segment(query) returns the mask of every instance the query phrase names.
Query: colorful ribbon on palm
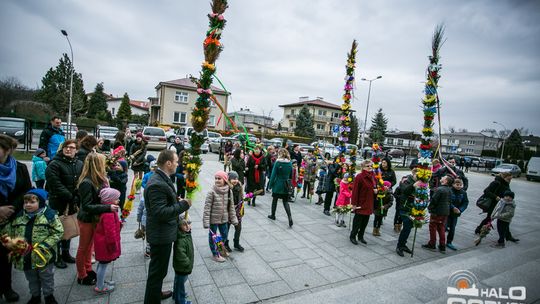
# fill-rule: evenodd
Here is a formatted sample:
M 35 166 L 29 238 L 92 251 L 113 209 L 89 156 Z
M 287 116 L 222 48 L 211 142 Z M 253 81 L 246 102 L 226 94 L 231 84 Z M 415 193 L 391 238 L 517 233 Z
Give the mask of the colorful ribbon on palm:
M 346 146 L 349 141 L 351 120 L 350 115 L 352 107 L 351 105 L 351 101 L 354 85 L 354 76 L 357 48 L 357 43 L 354 39 L 350 51 L 347 55 L 346 73 L 345 80 L 344 93 L 342 98 L 343 100 L 341 107 L 342 112 L 340 117 L 341 125 L 339 129 L 340 132 L 339 143 L 340 158 L 343 158 L 347 150 Z M 351 175 L 354 176 L 356 164 L 356 149 L 350 149 L 350 158 L 351 164 L 348 170 Z
M 434 138 L 433 123 L 436 112 L 437 114 L 438 95 L 437 91 L 439 77 L 440 79 L 439 71 L 442 67 L 439 63 L 439 52 L 440 48 L 444 42 L 443 40 L 444 28 L 442 25 L 438 25 L 435 29 L 432 40 L 432 54 L 429 58 L 429 64 L 426 71 L 427 77 L 424 90 L 425 95 L 422 101 L 424 118 L 417 170 L 414 196 L 415 200 L 413 207 L 410 214 L 415 228 L 420 228 L 426 222 L 426 209 L 429 202 L 429 198 L 430 192 L 429 187 L 429 183 L 432 173 L 431 169 L 432 155 L 432 141 Z
M 199 96 L 196 101 L 191 116 L 191 121 L 194 131 L 190 136 L 191 152 L 185 154 L 184 159 L 186 166 L 186 190 L 188 199 L 192 199 L 199 188 L 198 177 L 202 165 L 202 161 L 200 157 L 201 151 L 200 147 L 204 143 L 205 139 L 203 132 L 207 126 L 210 110 L 210 99 L 212 99 L 216 105 L 221 106 L 213 94 L 211 87 L 213 76 L 216 69 L 215 62 L 223 49 L 223 47 L 220 41 L 222 31 L 226 23 L 223 14 L 228 7 L 227 0 L 213 0 L 211 4 L 212 13 L 208 14 L 209 22 L 209 28 L 206 33 L 206 37 L 203 43 L 203 47 L 205 60 L 202 64 L 202 68 L 199 78 L 191 77 L 191 81 L 197 86 L 197 92 Z
M 383 198 L 385 197 L 387 190 L 384 186 L 384 181 L 382 177 L 382 171 L 380 165 L 382 158 L 384 154 L 381 147 L 375 142 L 372 146 L 373 151 L 372 158 L 374 175 L 377 191 L 377 201 L 380 206 L 379 210 L 382 216 L 384 211 L 383 206 Z

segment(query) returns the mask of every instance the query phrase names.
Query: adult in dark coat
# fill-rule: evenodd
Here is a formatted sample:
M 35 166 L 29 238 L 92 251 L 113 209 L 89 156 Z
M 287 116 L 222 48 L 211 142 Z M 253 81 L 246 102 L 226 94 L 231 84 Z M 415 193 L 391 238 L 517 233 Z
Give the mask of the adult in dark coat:
M 236 171 L 238 173 L 239 177 L 239 181 L 243 184 L 245 183 L 245 175 L 246 165 L 244 160 L 242 157 L 242 150 L 240 149 L 235 149 L 233 153 L 233 157 L 231 160 L 231 167 L 232 171 Z
M 80 174 L 81 174 L 83 166 L 83 162 L 76 158 L 77 148 L 76 140 L 72 139 L 62 143 L 62 148 L 55 156 L 49 164 L 46 170 L 46 183 L 45 188 L 49 194 L 49 206 L 56 211 L 60 216 L 66 212 L 70 215 L 76 213 L 76 206 L 79 202 L 76 201 L 75 192 Z M 55 263 L 56 267 L 61 268 L 65 268 L 68 266 L 64 263 L 75 263 L 75 259 L 69 254 L 70 244 L 70 240 L 62 240 L 58 243 L 57 254 L 57 259 Z
M 60 118 L 56 116 L 53 116 L 50 122 L 42 132 L 40 136 L 38 147 L 43 149 L 47 152 L 47 156 L 51 159 L 54 157 L 60 146 L 65 140 L 65 135 L 61 128 L 61 124 L 62 122 Z
M 397 181 L 396 179 L 396 175 L 393 169 L 392 168 L 392 164 L 390 159 L 389 158 L 385 158 L 381 161 L 381 165 L 380 167 L 383 181 L 387 181 L 391 183 L 391 188 L 392 188 L 396 185 Z
M 413 227 L 413 222 L 410 218 L 410 213 L 412 209 L 415 199 L 414 194 L 415 191 L 414 184 L 417 180 L 416 173 L 416 168 L 413 167 L 412 174 L 408 175 L 404 181 L 399 185 L 401 194 L 400 199 L 399 199 L 401 203 L 399 207 L 399 213 L 401 217 L 403 228 L 400 232 L 396 249 L 396 253 L 400 256 L 404 257 L 404 252 L 408 253 L 412 253 L 412 251 L 406 244 L 411 231 Z
M 87 135 L 80 141 L 79 148 L 76 154 L 77 159 L 78 159 L 84 163 L 85 160 L 88 154 L 94 151 L 95 147 L 96 147 L 98 142 L 96 138 L 95 137 L 91 135 Z
M 144 170 L 144 166 L 146 154 L 146 144 L 143 139 L 143 135 L 139 132 L 136 136 L 136 140 L 131 146 L 129 155 L 131 159 L 131 167 L 134 172 L 136 178 L 142 179 Z
M 172 291 L 161 292 L 164 277 L 166 277 L 173 243 L 176 239 L 179 226 L 179 215 L 189 209 L 191 204 L 188 200 L 179 200 L 176 194 L 175 187 L 169 176 L 175 173 L 178 163 L 178 156 L 172 150 L 165 150 L 160 153 L 157 160 L 158 167 L 149 180 L 144 192 L 145 203 L 145 207 L 147 211 L 146 228 L 146 232 L 147 240 L 150 245 L 150 251 L 151 260 L 149 266 L 144 302 L 146 304 L 160 303 L 162 299 L 172 296 Z
M 449 175 L 454 178 L 460 178 L 463 182 L 463 190 L 467 192 L 468 186 L 468 180 L 463 171 L 456 167 L 456 161 L 454 157 L 449 157 L 446 165 L 442 167 L 434 173 L 430 182 L 433 189 L 434 188 L 438 187 L 441 178 L 447 175 Z
M 357 174 L 354 180 L 352 198 L 351 196 L 351 201 L 355 215 L 353 219 L 353 224 L 350 236 L 350 241 L 357 246 L 357 235 L 359 241 L 364 244 L 368 244 L 364 239 L 364 233 L 368 223 L 371 214 L 373 213 L 375 196 L 377 192 L 374 176 L 372 170 L 373 163 L 369 160 L 364 160 L 361 165 L 362 169 L 361 173 Z
M 262 193 L 258 195 L 264 195 L 264 171 L 266 167 L 266 162 L 264 157 L 259 146 L 256 146 L 249 158 L 247 162 L 247 169 L 246 176 L 247 180 L 246 187 L 246 193 L 252 193 L 262 189 Z M 256 194 L 252 199 L 251 204 L 255 207 Z
M 270 145 L 267 149 L 265 157 L 266 167 L 265 171 L 268 182 L 266 186 L 266 191 L 270 190 L 269 189 L 269 179 L 270 179 L 274 164 L 277 159 L 277 154 L 273 145 Z
M 269 183 L 269 188 L 272 189 L 272 201 L 271 214 L 267 217 L 273 220 L 277 219 L 275 216 L 277 205 L 277 200 L 282 199 L 284 208 L 287 214 L 290 228 L 293 224 L 288 198 L 289 200 L 289 184 L 291 183 L 292 173 L 292 166 L 289 154 L 287 150 L 281 147 L 278 152 L 278 158 L 274 164 Z
M 323 182 L 325 183 L 324 189 L 325 191 L 324 208 L 323 213 L 328 216 L 330 216 L 330 208 L 333 197 L 335 192 L 336 192 L 336 188 L 334 180 L 338 177 L 341 167 L 339 163 L 337 163 L 338 157 L 336 157 L 333 163 L 329 164 L 327 174 Z
M 0 229 L 11 220 L 18 212 L 22 210 L 24 194 L 32 188 L 32 183 L 26 166 L 18 161 L 12 156 L 12 152 L 16 149 L 18 144 L 16 140 L 6 135 L 0 134 Z M 0 302 L 3 296 L 7 302 L 15 302 L 19 300 L 19 296 L 12 288 L 12 275 L 11 264 L 8 259 L 8 252 L 6 248 L 0 245 Z
M 295 159 L 297 162 L 298 166 L 300 166 L 302 162 L 303 159 L 302 154 L 301 154 L 299 145 L 297 145 L 295 144 L 292 149 L 292 152 L 290 153 L 291 157 L 291 159 Z
M 510 191 L 510 183 L 512 179 L 512 173 L 504 172 L 495 177 L 494 181 L 492 181 L 484 191 L 483 196 L 491 199 L 491 203 L 490 207 L 487 211 L 486 219 L 485 217 L 475 230 L 475 234 L 479 234 L 482 227 L 487 224 L 491 220 L 491 216 L 493 211 L 499 200 L 503 198 L 506 191 Z M 508 230 L 507 239 L 509 241 L 516 242 L 520 240 L 513 238 Z

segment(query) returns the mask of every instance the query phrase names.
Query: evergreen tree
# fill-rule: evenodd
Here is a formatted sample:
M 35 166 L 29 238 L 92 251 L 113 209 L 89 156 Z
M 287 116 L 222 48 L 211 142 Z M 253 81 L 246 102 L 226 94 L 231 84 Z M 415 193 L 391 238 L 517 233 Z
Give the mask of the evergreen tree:
M 382 108 L 380 108 L 372 119 L 372 124 L 369 130 L 370 132 L 370 136 L 371 140 L 375 143 L 380 143 L 384 142 L 385 137 L 387 129 L 388 119 L 387 119 L 382 111 Z
M 73 81 L 72 110 L 72 114 L 76 116 L 81 116 L 86 113 L 88 105 L 83 83 L 82 76 L 80 73 L 76 73 L 70 59 L 66 54 L 63 55 L 55 69 L 50 68 L 42 79 L 42 86 L 35 98 L 39 101 L 48 104 L 52 109 L 53 111 L 62 116 L 68 115 L 70 88 L 71 74 L 73 70 Z
M 505 141 L 504 152 L 503 158 L 506 159 L 519 160 L 523 159 L 524 155 L 524 146 L 522 138 L 518 130 L 514 129 L 509 136 Z
M 307 137 L 312 139 L 315 138 L 315 130 L 313 124 L 313 117 L 310 113 L 307 105 L 304 105 L 300 111 L 297 117 L 296 122 L 296 126 L 294 130 L 294 136 Z
M 352 144 L 356 145 L 358 141 L 359 135 L 359 124 L 358 120 L 355 115 L 351 115 L 351 119 L 350 128 L 351 128 L 349 138 L 349 143 Z
M 104 115 L 100 112 L 108 112 L 107 109 L 107 103 L 106 96 L 104 92 L 104 88 L 103 83 L 98 83 L 96 86 L 94 91 L 89 101 L 88 112 L 87 116 L 90 118 L 97 118 L 98 114 Z
M 131 100 L 126 92 L 123 97 L 119 108 L 116 117 L 119 122 L 126 122 L 130 120 L 132 114 L 130 105 L 129 101 Z

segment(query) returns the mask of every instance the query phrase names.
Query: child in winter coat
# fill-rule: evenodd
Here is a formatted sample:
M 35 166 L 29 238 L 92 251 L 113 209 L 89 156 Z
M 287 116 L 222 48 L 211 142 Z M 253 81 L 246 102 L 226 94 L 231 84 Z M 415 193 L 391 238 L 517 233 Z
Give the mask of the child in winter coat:
M 325 187 L 325 180 L 327 173 L 327 169 L 326 165 L 321 165 L 317 178 L 318 182 L 316 193 L 318 196 L 318 200 L 316 204 L 319 205 L 323 204 L 323 198 L 322 194 L 326 192 Z
M 31 298 L 28 303 L 33 304 L 41 303 L 41 294 L 43 294 L 46 304 L 53 304 L 57 303 L 54 297 L 54 260 L 56 245 L 61 239 L 64 231 L 61 223 L 55 211 L 46 206 L 46 202 L 48 195 L 46 191 L 42 189 L 33 189 L 24 194 L 24 198 L 23 210 L 19 212 L 14 220 L 12 221 L 3 229 L 2 234 L 6 234 L 13 239 L 17 238 L 25 240 L 28 246 L 24 253 L 20 255 L 13 255 L 12 260 L 16 269 L 23 270 L 26 278 L 28 280 Z M 4 246 L 9 247 L 6 243 Z
M 446 247 L 454 251 L 458 249 L 452 244 L 458 219 L 463 212 L 467 209 L 469 203 L 467 193 L 463 189 L 463 182 L 460 178 L 456 178 L 453 184 L 450 199 L 450 205 L 449 214 L 447 220 L 447 227 L 448 233 L 447 238 L 447 242 Z
M 375 198 L 374 205 L 374 214 L 375 214 L 373 234 L 375 236 L 380 236 L 380 228 L 382 224 L 383 218 L 386 217 L 389 209 L 393 205 L 392 184 L 388 181 L 383 181 L 384 193 L 378 193 Z
M 238 221 L 234 207 L 232 193 L 227 183 L 228 179 L 228 174 L 222 170 L 215 173 L 215 183 L 212 189 L 207 194 L 205 202 L 203 217 L 203 227 L 207 229 L 209 228 L 209 246 L 213 256 L 213 260 L 217 262 L 226 262 L 222 254 L 226 257 L 228 256 L 227 250 L 223 250 L 221 254 L 216 247 L 213 237 L 217 235 L 218 229 L 222 240 L 227 240 L 228 228 L 228 222 L 232 223 L 234 226 L 238 225 Z
M 194 250 L 191 233 L 191 222 L 185 218 L 184 214 L 180 214 L 180 223 L 177 238 L 174 244 L 173 255 L 173 266 L 175 273 L 173 292 L 173 297 L 175 304 L 190 304 L 193 302 L 185 300 L 187 296 L 185 288 L 185 283 L 188 279 L 188 275 L 192 273 L 194 261 Z
M 117 214 L 113 212 L 107 212 L 100 215 L 100 219 L 95 229 L 94 238 L 95 259 L 99 262 L 96 269 L 97 274 L 95 292 L 99 294 L 109 293 L 115 290 L 114 282 L 104 282 L 107 267 L 109 263 L 117 259 L 121 255 L 120 233 L 121 225 L 120 220 Z M 99 195 L 102 204 L 113 205 L 118 205 L 121 192 L 115 189 L 106 187 L 102 189 Z
M 123 209 L 126 198 L 127 187 L 128 177 L 128 165 L 125 159 L 126 150 L 123 146 L 119 146 L 113 150 L 113 158 L 116 159 L 116 163 L 111 165 L 108 171 L 108 175 L 110 183 L 110 187 L 120 191 L 119 205 L 121 210 Z
M 343 208 L 351 204 L 352 191 L 350 183 L 353 180 L 347 172 L 343 177 L 340 183 L 340 191 L 336 203 L 336 218 L 335 222 L 338 227 L 346 227 L 344 219 L 346 212 Z
M 157 167 L 157 163 L 155 160 L 150 163 L 150 171 L 144 174 L 141 185 L 141 191 L 140 200 L 137 211 L 137 221 L 140 225 L 141 230 L 145 233 L 146 231 L 146 211 L 144 203 L 144 192 L 143 192 L 146 187 L 147 183 L 150 178 L 154 173 L 154 172 Z M 150 245 L 147 241 L 145 249 L 145 257 L 150 257 Z
M 238 220 L 238 225 L 235 226 L 235 231 L 233 241 L 235 249 L 243 253 L 244 249 L 239 242 L 241 230 L 241 221 L 244 214 L 244 196 L 243 187 L 239 180 L 238 174 L 234 171 L 230 171 L 228 174 L 228 178 L 230 186 L 232 190 L 233 196 L 233 201 L 235 209 L 236 216 Z M 229 242 L 227 239 L 225 242 L 225 248 L 230 252 L 232 251 L 229 246 Z M 231 225 L 229 222 L 229 230 Z
M 47 166 L 46 157 L 46 153 L 44 149 L 38 148 L 34 154 L 32 158 L 32 164 L 33 162 L 32 171 L 32 179 L 35 183 L 37 188 L 42 189 L 44 188 L 45 180 L 46 178 L 45 173 Z
M 428 209 L 430 213 L 429 229 L 430 237 L 428 244 L 422 245 L 422 248 L 434 251 L 436 250 L 436 235 L 438 232 L 439 238 L 439 250 L 442 254 L 446 253 L 445 233 L 446 223 L 449 212 L 451 190 L 450 188 L 454 181 L 452 177 L 447 175 L 441 178 L 439 187 L 436 188 L 428 206 Z
M 289 202 L 293 202 L 296 200 L 296 196 L 295 195 L 298 188 L 299 190 L 298 181 L 298 167 L 297 160 L 293 159 L 291 160 L 292 166 L 292 172 L 291 183 L 292 187 L 290 195 Z M 300 187 L 301 189 L 301 184 Z
M 497 243 L 491 246 L 497 248 L 505 248 L 505 240 L 507 239 L 509 231 L 509 226 L 514 215 L 515 211 L 516 205 L 514 201 L 514 193 L 508 190 L 503 193 L 503 198 L 499 201 L 494 209 L 492 216 L 493 219 L 497 219 L 497 230 L 499 235 L 499 239 Z
M 398 186 L 395 190 L 393 194 L 396 204 L 396 208 L 395 206 L 396 211 L 394 217 L 394 231 L 398 233 L 400 233 L 403 225 L 402 216 L 401 218 L 400 212 L 402 201 L 401 197 L 404 186 L 405 188 L 404 184 L 407 180 L 408 176 L 403 176 L 400 181 Z

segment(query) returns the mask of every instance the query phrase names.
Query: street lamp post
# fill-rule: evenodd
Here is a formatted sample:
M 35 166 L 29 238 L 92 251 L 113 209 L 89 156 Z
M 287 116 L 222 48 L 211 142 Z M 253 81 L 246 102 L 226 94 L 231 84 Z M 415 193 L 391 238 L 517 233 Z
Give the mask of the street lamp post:
M 70 86 L 68 116 L 67 128 L 68 138 L 71 139 L 71 133 L 72 109 L 72 105 L 73 85 L 74 63 L 73 52 L 71 44 L 69 39 L 68 34 L 65 30 L 61 30 L 61 32 L 66 38 L 68 42 L 70 48 L 71 54 L 71 69 Z
M 372 82 L 378 79 L 382 78 L 382 76 L 377 76 L 376 78 L 369 80 L 365 78 L 361 78 L 362 81 L 369 81 L 369 85 L 367 102 L 365 115 L 364 124 L 362 135 L 361 144 L 361 150 L 360 150 L 363 156 L 364 151 L 363 150 L 365 141 L 365 137 L 367 121 L 368 112 L 370 99 L 370 95 Z
M 500 155 L 501 162 L 503 161 L 504 151 L 505 143 L 505 139 L 503 138 L 502 148 L 501 153 L 501 157 Z M 492 122 L 495 124 L 497 124 L 503 127 L 506 134 L 507 128 L 502 123 L 495 121 Z

